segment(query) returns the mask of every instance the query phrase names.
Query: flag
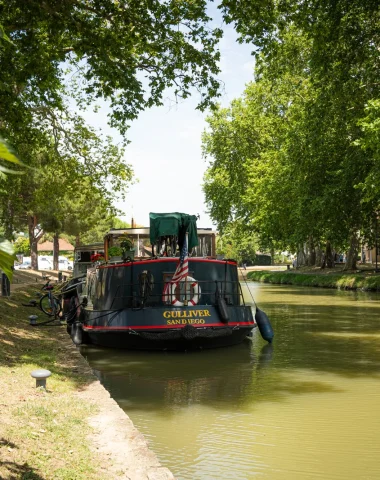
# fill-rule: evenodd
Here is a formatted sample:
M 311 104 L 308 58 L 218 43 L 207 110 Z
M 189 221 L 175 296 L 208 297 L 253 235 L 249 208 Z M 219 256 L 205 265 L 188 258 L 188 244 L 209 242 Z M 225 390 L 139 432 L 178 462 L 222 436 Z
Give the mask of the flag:
M 188 267 L 188 258 L 187 239 L 186 235 L 183 246 L 181 250 L 179 261 L 176 269 L 170 281 L 166 283 L 164 288 L 163 295 L 163 301 L 168 303 L 169 297 L 169 292 L 171 285 L 178 282 L 183 280 L 187 277 L 189 272 Z

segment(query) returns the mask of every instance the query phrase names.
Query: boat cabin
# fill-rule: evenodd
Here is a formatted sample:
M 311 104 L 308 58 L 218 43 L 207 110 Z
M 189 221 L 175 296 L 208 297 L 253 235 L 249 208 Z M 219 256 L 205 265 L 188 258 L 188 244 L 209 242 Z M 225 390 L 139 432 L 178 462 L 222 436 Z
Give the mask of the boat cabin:
M 156 257 L 172 257 L 179 256 L 180 252 L 175 238 L 164 237 L 158 242 L 151 245 L 150 228 L 145 227 L 139 228 L 111 229 L 105 237 L 104 246 L 105 260 L 109 262 L 120 262 L 124 260 L 131 260 L 146 259 Z M 189 253 L 189 257 L 216 258 L 216 232 L 209 228 L 197 228 L 198 245 L 193 246 Z
M 73 276 L 75 277 L 86 274 L 88 268 L 94 265 L 94 259 L 96 255 L 104 258 L 104 243 L 100 243 L 87 244 L 89 245 L 76 246 L 74 252 L 74 257 Z

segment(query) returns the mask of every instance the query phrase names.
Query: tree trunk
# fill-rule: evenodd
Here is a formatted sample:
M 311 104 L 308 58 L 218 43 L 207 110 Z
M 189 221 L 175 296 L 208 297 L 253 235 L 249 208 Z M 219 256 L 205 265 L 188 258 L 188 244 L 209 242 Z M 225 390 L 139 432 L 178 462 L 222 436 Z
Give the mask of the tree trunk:
M 308 265 L 311 266 L 315 266 L 316 262 L 316 251 L 313 238 L 311 235 L 309 238 L 309 252 Z
M 297 267 L 304 266 L 305 266 L 307 262 L 306 255 L 304 249 L 302 245 L 300 245 L 298 250 L 297 253 L 297 261 L 296 263 Z
M 59 234 L 57 233 L 55 233 L 53 239 L 53 269 L 55 270 L 59 270 Z
M 3 224 L 4 228 L 4 238 L 10 241 L 14 240 L 13 236 L 14 228 L 13 224 L 14 220 L 14 214 L 12 202 L 9 199 L 7 207 L 7 217 Z
M 76 247 L 80 246 L 80 235 L 78 235 L 80 234 L 76 235 L 75 241 L 75 245 Z
M 322 249 L 318 246 L 316 249 L 316 258 L 315 265 L 321 267 L 322 265 L 322 261 L 323 253 Z
M 333 255 L 331 244 L 328 240 L 326 243 L 326 267 L 329 268 L 333 268 L 334 264 L 335 266 Z
M 271 260 L 271 265 L 274 265 L 275 250 L 273 246 L 270 248 Z
M 356 264 L 358 253 L 359 241 L 357 233 L 356 232 L 352 234 L 350 241 L 350 246 L 347 254 L 346 261 L 345 265 L 343 270 L 354 270 L 357 268 Z
M 34 270 L 38 270 L 38 254 L 37 247 L 39 239 L 43 236 L 43 229 L 36 231 L 36 217 L 32 215 L 28 215 L 28 231 L 30 247 L 31 255 L 31 268 Z

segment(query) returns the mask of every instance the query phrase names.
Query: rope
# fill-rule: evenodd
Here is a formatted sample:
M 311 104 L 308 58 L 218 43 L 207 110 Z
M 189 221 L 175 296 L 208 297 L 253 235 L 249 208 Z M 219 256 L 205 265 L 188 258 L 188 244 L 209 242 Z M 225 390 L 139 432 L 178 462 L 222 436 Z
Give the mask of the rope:
M 245 276 L 244 275 L 243 270 L 242 272 L 241 267 L 238 267 L 243 278 L 245 282 L 247 288 L 249 292 L 253 302 L 256 308 L 258 308 L 251 291 L 249 287 Z

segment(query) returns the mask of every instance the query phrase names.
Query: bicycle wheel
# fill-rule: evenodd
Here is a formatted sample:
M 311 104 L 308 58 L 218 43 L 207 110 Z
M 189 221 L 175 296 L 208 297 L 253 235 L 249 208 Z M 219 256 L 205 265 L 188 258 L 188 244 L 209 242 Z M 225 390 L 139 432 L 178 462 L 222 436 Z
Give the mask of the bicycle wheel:
M 40 307 L 41 309 L 46 315 L 51 316 L 56 316 L 60 313 L 61 307 L 59 299 L 56 297 L 48 295 L 50 294 L 45 294 L 40 300 Z

